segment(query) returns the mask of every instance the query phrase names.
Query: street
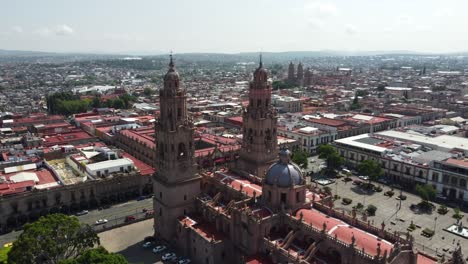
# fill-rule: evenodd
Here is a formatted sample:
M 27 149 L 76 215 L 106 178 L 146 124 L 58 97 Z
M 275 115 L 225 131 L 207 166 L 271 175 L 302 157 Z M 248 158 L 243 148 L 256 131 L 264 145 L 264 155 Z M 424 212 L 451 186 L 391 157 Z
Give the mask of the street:
M 94 226 L 95 222 L 100 219 L 108 219 L 106 226 L 114 225 L 123 222 L 126 216 L 131 215 L 142 215 L 142 210 L 147 209 L 152 210 L 153 206 L 153 201 L 150 197 L 150 199 L 145 199 L 140 201 L 132 200 L 128 202 L 114 205 L 108 209 L 98 210 L 90 210 L 88 214 L 77 217 L 81 222 Z M 0 245 L 14 241 L 21 233 L 23 231 L 14 231 L 0 236 Z M 105 224 L 100 226 L 96 226 L 95 230 L 98 230 L 100 228 L 104 228 Z

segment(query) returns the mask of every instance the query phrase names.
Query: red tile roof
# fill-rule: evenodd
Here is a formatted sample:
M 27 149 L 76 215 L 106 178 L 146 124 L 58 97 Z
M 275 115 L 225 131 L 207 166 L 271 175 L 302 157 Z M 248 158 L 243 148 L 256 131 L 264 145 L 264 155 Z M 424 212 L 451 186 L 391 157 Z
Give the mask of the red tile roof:
M 355 247 L 358 249 L 364 249 L 366 253 L 375 256 L 377 253 L 378 244 L 380 244 L 382 255 L 385 250 L 387 250 L 388 255 L 393 248 L 393 244 L 379 238 L 374 235 L 357 228 L 353 227 L 342 221 L 324 214 L 314 209 L 301 209 L 296 212 L 295 216 L 299 218 L 302 212 L 304 222 L 311 225 L 319 230 L 323 230 L 323 224 L 326 223 L 326 230 L 328 234 L 334 236 L 336 235 L 339 240 L 348 244 L 351 244 L 353 235 L 355 239 Z
M 122 155 L 127 158 L 131 159 L 140 172 L 141 175 L 146 176 L 150 176 L 154 174 L 155 170 L 150 166 L 136 158 L 127 153 L 123 153 Z

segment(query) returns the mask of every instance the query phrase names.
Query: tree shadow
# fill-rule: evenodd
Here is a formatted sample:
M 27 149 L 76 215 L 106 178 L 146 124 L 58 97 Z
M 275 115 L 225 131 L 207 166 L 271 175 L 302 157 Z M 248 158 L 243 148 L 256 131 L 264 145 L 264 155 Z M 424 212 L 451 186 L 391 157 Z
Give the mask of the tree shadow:
M 350 190 L 357 194 L 364 195 L 366 195 L 371 196 L 375 194 L 375 191 L 364 189 L 358 186 L 354 186 L 350 188 Z
M 132 245 L 123 250 L 115 253 L 121 254 L 126 258 L 129 263 L 136 264 L 151 264 L 156 263 L 156 262 L 161 260 L 161 255 L 152 253 L 152 247 L 148 248 L 143 248 L 142 246 L 142 242 L 138 242 L 138 243 Z

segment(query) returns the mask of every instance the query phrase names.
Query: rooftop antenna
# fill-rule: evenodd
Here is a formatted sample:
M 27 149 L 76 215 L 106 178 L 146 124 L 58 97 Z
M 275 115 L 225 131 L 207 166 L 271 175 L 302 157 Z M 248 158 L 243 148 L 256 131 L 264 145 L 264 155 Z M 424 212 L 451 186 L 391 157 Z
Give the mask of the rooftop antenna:
M 170 61 L 169 65 L 172 69 L 174 67 L 173 58 L 173 53 L 171 49 L 170 54 Z

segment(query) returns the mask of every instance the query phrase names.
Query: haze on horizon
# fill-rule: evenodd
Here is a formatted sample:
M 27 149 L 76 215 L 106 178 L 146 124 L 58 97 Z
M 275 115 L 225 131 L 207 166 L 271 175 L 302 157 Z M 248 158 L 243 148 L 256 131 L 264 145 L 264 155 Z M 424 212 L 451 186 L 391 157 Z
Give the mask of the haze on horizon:
M 467 51 L 468 35 L 466 31 L 468 24 L 465 14 L 468 9 L 468 1 L 464 0 L 321 0 L 233 0 L 229 1 L 221 0 L 143 0 L 137 1 L 115 0 L 86 0 L 76 1 L 54 0 L 16 0 L 2 2 L 0 12 L 0 49 L 63 52 L 165 52 L 172 50 L 177 53 L 188 52 L 220 52 L 231 53 L 255 51 L 293 51 L 336 50 L 346 51 L 405 50 L 425 52 L 452 52 Z

